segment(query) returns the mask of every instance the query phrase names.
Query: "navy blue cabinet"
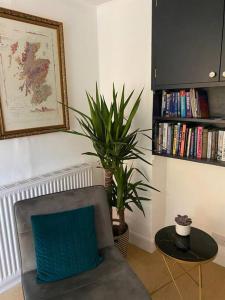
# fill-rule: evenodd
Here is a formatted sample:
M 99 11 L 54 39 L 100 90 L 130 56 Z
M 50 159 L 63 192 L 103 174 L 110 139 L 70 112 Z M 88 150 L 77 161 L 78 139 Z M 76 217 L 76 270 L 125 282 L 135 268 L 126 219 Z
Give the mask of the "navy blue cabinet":
M 153 16 L 152 27 L 152 90 L 205 86 L 220 85 L 225 83 L 225 37 L 223 40 L 224 4 L 224 0 L 153 0 L 152 12 Z

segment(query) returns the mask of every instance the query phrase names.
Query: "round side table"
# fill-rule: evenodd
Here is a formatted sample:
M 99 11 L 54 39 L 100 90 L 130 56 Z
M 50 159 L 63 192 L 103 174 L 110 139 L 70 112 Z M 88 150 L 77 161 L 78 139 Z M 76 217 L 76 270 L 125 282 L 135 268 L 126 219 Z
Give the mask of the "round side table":
M 212 261 L 215 257 L 218 251 L 218 246 L 214 239 L 209 235 L 205 232 L 199 229 L 192 227 L 190 235 L 186 237 L 180 236 L 175 232 L 175 226 L 170 226 L 160 229 L 155 236 L 155 243 L 157 248 L 161 254 L 164 262 L 170 275 L 173 282 L 179 294 L 181 299 L 183 299 L 181 292 L 176 282 L 172 272 L 166 259 L 170 259 L 180 264 L 184 263 L 193 264 L 197 264 L 199 276 L 198 277 L 198 282 L 195 281 L 189 273 L 188 273 L 182 268 L 185 273 L 198 285 L 199 289 L 199 300 L 202 300 L 202 264 Z

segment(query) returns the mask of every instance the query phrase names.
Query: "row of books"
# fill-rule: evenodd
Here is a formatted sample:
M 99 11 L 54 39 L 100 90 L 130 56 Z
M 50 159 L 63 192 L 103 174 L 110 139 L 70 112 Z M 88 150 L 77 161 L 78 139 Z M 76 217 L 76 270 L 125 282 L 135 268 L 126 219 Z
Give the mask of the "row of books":
M 162 96 L 161 117 L 171 117 L 192 118 L 209 118 L 209 111 L 208 96 L 206 91 L 202 89 L 189 89 L 191 90 L 169 91 L 162 91 Z
M 225 132 L 224 130 L 205 128 L 201 126 L 194 127 L 189 126 L 186 124 L 176 123 L 178 124 L 162 123 L 155 123 L 155 134 L 154 138 L 155 144 L 155 151 L 160 154 L 177 156 L 189 158 L 206 159 L 211 159 L 216 160 L 225 161 Z

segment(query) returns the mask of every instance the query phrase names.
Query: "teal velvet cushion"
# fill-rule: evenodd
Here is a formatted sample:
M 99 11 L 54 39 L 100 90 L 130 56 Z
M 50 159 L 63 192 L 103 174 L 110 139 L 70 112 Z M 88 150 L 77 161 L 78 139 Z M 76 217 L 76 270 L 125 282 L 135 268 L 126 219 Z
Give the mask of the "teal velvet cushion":
M 45 215 L 39 215 L 31 216 L 32 228 L 35 248 L 37 268 L 37 278 L 38 282 L 51 282 L 73 276 L 85 271 L 92 269 L 98 266 L 102 260 L 98 253 L 94 215 L 94 205 L 70 211 Z

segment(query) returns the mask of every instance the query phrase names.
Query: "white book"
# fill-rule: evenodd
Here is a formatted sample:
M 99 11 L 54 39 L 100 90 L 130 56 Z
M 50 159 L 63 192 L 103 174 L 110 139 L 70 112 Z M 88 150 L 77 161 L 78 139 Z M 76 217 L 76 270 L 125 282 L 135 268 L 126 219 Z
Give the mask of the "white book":
M 162 147 L 163 139 L 162 140 L 163 135 L 163 131 L 162 128 L 163 130 L 162 124 L 163 126 L 163 123 L 159 123 L 159 130 L 158 145 L 158 151 L 161 155 L 162 151 Z
M 162 96 L 162 100 L 161 113 L 161 117 L 164 117 L 166 109 L 167 94 L 166 91 L 163 91 Z
M 167 137 L 167 147 L 166 154 L 170 155 L 171 154 L 172 138 L 172 128 L 171 124 L 168 124 Z
M 192 132 L 192 128 L 189 129 L 188 137 L 187 152 L 187 157 L 189 157 L 190 153 L 191 138 Z
M 211 159 L 211 155 L 212 145 L 212 133 L 210 130 L 208 133 L 208 140 L 207 155 L 207 159 Z
M 197 116 L 197 101 L 195 91 L 195 89 L 190 89 L 190 99 L 192 114 L 192 115 L 195 119 Z
M 198 97 L 199 99 L 198 92 L 199 91 L 195 90 L 195 99 L 196 113 L 196 118 L 202 117 L 201 116 L 201 114 L 199 104 Z
M 163 123 L 163 144 L 162 142 L 163 151 L 166 152 L 167 148 L 168 131 L 168 123 Z
M 221 131 L 221 129 L 218 133 L 218 138 L 217 153 L 217 160 L 222 160 L 223 144 L 224 135 L 224 131 Z
M 224 134 L 223 135 L 222 149 L 222 156 L 221 160 L 224 161 L 225 161 L 225 132 L 223 131 Z

